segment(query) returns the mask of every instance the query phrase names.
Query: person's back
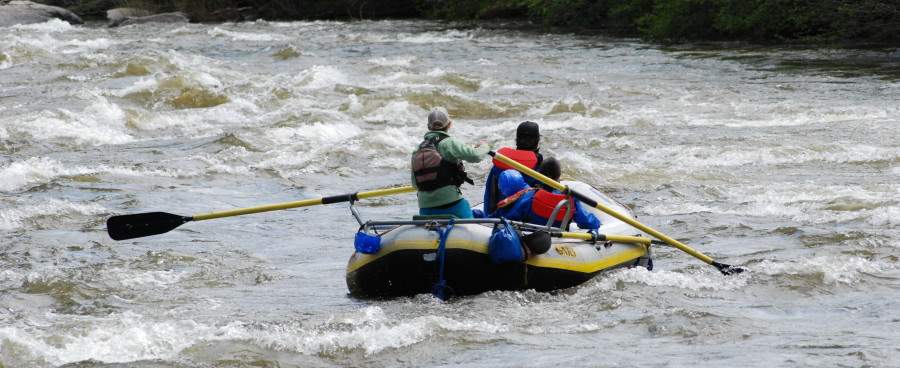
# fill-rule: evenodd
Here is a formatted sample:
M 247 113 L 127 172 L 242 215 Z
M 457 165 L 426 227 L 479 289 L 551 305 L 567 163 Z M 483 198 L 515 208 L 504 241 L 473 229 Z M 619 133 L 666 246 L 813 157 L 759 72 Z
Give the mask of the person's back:
M 504 217 L 511 206 L 519 197 L 527 191 L 533 189 L 525 183 L 523 176 L 519 171 L 513 169 L 509 169 L 502 172 L 499 177 L 498 184 L 500 193 L 503 199 L 497 203 L 496 210 L 487 216 L 494 218 Z M 476 212 L 482 212 L 478 210 L 473 210 Z
M 517 127 L 516 140 L 516 149 L 505 147 L 496 152 L 530 168 L 536 170 L 540 167 L 543 157 L 539 152 L 540 138 L 539 125 L 533 122 L 527 121 L 522 123 Z M 493 166 L 488 175 L 486 182 L 484 195 L 483 210 L 485 214 L 490 214 L 497 210 L 497 203 L 506 197 L 500 193 L 499 182 L 499 177 L 502 172 L 514 168 L 494 158 Z M 530 185 L 534 183 L 536 179 L 529 177 L 524 177 L 525 183 Z
M 411 165 L 411 182 L 418 191 L 417 195 L 420 215 L 453 215 L 460 218 L 472 218 L 472 210 L 467 200 L 463 197 L 459 187 L 465 180 L 470 182 L 460 161 L 478 162 L 484 158 L 490 148 L 482 141 L 472 147 L 448 135 L 452 123 L 445 108 L 438 107 L 431 110 L 428 119 L 428 132 L 424 135 L 424 140 L 412 154 Z
M 553 211 L 562 200 L 569 200 L 574 213 L 569 216 L 581 229 L 597 230 L 601 224 L 600 220 L 593 214 L 583 209 L 580 202 L 555 190 L 542 188 L 538 190 L 523 193 L 506 213 L 506 219 L 520 221 L 544 226 L 548 223 Z M 551 157 L 544 160 L 539 172 L 557 182 L 561 176 L 561 167 L 556 159 Z M 561 227 L 562 222 L 570 206 L 563 206 L 554 217 L 553 227 Z

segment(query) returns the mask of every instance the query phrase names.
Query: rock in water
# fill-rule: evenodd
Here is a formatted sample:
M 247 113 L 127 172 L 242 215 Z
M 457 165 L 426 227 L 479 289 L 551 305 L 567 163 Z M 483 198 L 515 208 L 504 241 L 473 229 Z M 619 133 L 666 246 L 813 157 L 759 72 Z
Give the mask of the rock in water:
M 146 23 L 188 23 L 190 19 L 185 13 L 179 12 L 174 12 L 172 13 L 167 13 L 138 17 L 129 17 L 122 19 L 118 22 L 112 22 L 108 25 L 111 27 L 122 26 Z
M 29 1 L 11 1 L 7 3 L 0 4 L 0 27 L 7 27 L 19 24 L 43 23 L 51 19 L 59 19 L 64 20 L 72 24 L 84 24 L 83 20 L 77 15 L 66 9 L 58 7 L 39 4 Z
M 149 10 L 137 8 L 115 8 L 113 9 L 107 10 L 106 14 L 111 24 L 113 23 L 117 24 L 128 18 L 135 17 L 142 17 L 151 15 L 153 14 Z

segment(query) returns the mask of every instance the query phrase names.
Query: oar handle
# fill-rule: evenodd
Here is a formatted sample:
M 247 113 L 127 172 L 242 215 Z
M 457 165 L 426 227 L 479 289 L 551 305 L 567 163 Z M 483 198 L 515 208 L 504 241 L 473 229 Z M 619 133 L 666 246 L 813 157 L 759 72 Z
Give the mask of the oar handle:
M 355 201 L 368 198 L 405 193 L 416 191 L 415 187 L 409 186 L 365 192 L 358 192 L 314 199 L 310 199 L 269 205 L 247 208 L 224 211 L 195 215 L 191 218 L 195 221 L 198 221 L 257 213 L 271 211 L 303 207 L 316 205 Z
M 488 154 L 514 168 L 564 193 L 572 196 L 585 204 L 598 209 L 620 220 L 661 240 L 666 243 L 679 249 L 707 263 L 715 266 L 725 273 L 717 264 L 722 265 L 711 258 L 685 245 L 680 242 L 661 233 L 631 218 L 617 212 L 599 203 L 593 199 L 569 188 L 503 155 L 493 151 L 489 151 Z M 735 268 L 727 265 L 723 265 L 728 267 Z

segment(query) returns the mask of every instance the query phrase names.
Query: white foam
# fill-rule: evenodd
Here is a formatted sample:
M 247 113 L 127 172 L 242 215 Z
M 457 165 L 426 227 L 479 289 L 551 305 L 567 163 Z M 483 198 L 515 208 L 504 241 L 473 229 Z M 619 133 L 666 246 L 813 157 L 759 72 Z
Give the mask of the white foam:
M 822 282 L 827 285 L 838 284 L 853 284 L 859 282 L 865 274 L 880 274 L 892 271 L 898 268 L 893 262 L 867 259 L 858 257 L 833 255 L 825 256 L 801 257 L 794 260 L 781 260 L 775 261 L 765 260 L 758 264 L 753 266 L 753 271 L 773 276 L 788 275 L 821 275 Z
M 22 273 L 15 269 L 3 269 L 0 273 L 0 283 L 10 282 L 12 281 L 21 282 L 26 276 Z M 0 229 L 11 229 L 6 227 L 5 226 L 5 219 L 3 218 L 4 214 L 2 210 L 0 210 Z
M 12 124 L 8 129 L 13 131 L 18 135 L 30 136 L 40 140 L 52 140 L 61 141 L 70 140 L 76 144 L 100 145 L 105 144 L 118 144 L 131 142 L 135 139 L 125 132 L 125 113 L 119 106 L 101 98 L 87 107 L 80 113 L 63 109 L 55 110 L 44 110 L 22 117 Z
M 0 51 L 0 70 L 2 70 L 10 68 L 14 63 L 13 57 L 8 53 L 3 51 Z M 3 84 L 0 84 L 0 88 L 4 88 Z
M 889 228 L 897 228 L 900 224 L 900 206 L 894 205 L 892 206 L 883 206 L 871 211 L 867 218 L 868 223 L 874 226 L 881 226 Z M 898 242 L 897 246 L 900 246 Z
M 70 34 L 73 29 L 70 23 L 57 19 L 42 23 L 16 26 L 11 29 L 24 31 L 17 32 L 7 39 L 9 44 L 0 44 L 9 48 L 22 50 L 21 48 L 38 50 L 54 54 L 65 55 L 75 55 L 85 61 L 111 60 L 112 56 L 104 52 L 124 42 L 102 37 L 94 38 L 84 40 L 75 38 L 71 39 L 64 37 L 59 37 L 58 33 Z
M 117 175 L 141 177 L 172 177 L 187 176 L 191 173 L 166 167 L 159 169 L 148 168 L 137 169 L 122 167 L 110 167 L 105 165 L 91 166 L 69 166 L 48 158 L 31 157 L 22 161 L 11 162 L 7 167 L 0 167 L 0 191 L 14 191 L 33 185 L 48 183 L 62 176 L 83 175 L 90 175 L 108 173 Z M 195 174 L 203 174 L 199 172 Z
M 206 33 L 212 37 L 227 38 L 233 41 L 256 41 L 260 42 L 275 41 L 283 41 L 292 40 L 292 38 L 286 35 L 267 33 L 257 33 L 241 32 L 226 30 L 219 27 L 215 27 Z
M 387 316 L 381 308 L 372 306 L 345 315 L 333 316 L 324 324 L 310 328 L 297 323 L 267 324 L 247 324 L 237 321 L 221 325 L 213 325 L 195 320 L 174 318 L 176 311 L 161 321 L 131 312 L 86 318 L 76 316 L 48 315 L 47 320 L 58 327 L 48 330 L 17 325 L 0 328 L 0 340 L 11 346 L 21 347 L 29 356 L 18 356 L 21 361 L 44 362 L 53 366 L 90 360 L 106 363 L 122 363 L 138 361 L 175 360 L 187 349 L 207 341 L 247 341 L 272 349 L 293 351 L 305 354 L 331 354 L 349 349 L 360 349 L 367 357 L 387 350 L 412 346 L 445 331 L 464 331 L 490 335 L 508 331 L 508 327 L 480 320 L 467 320 L 428 315 L 399 319 Z
M 407 320 L 397 320 L 390 318 L 378 307 L 367 307 L 354 314 L 334 317 L 322 328 L 308 330 L 293 326 L 256 336 L 256 340 L 266 346 L 311 354 L 329 354 L 349 349 L 362 349 L 366 355 L 372 355 L 386 350 L 411 346 L 445 330 L 456 331 L 472 331 L 488 333 L 497 333 L 507 330 L 503 327 L 482 321 L 457 320 L 434 315 L 414 316 Z M 326 327 L 335 324 L 347 326 L 343 328 Z
M 439 67 L 438 68 L 434 68 L 430 70 L 425 74 L 430 77 L 437 78 L 446 76 L 449 73 L 443 69 Z
M 84 40 L 75 39 L 70 41 L 66 41 L 66 46 L 70 47 L 64 52 L 68 54 L 74 53 L 78 53 L 97 50 L 106 50 L 122 43 L 122 42 L 104 38 L 98 38 L 94 39 Z M 87 57 L 96 59 L 97 58 L 110 59 L 114 57 L 106 53 L 101 55 L 84 55 Z
M 405 100 L 398 101 L 393 100 L 372 110 L 363 117 L 367 122 L 388 122 L 394 124 L 400 123 L 406 126 L 419 128 L 424 133 L 426 124 L 425 122 L 428 112 L 416 105 L 412 104 Z M 419 121 L 422 123 L 417 125 L 415 121 Z
M 705 212 L 710 213 L 719 213 L 723 211 L 718 208 L 696 203 L 682 203 L 674 204 L 665 201 L 660 197 L 660 201 L 655 203 L 667 203 L 662 205 L 649 205 L 641 207 L 641 212 L 650 215 L 662 216 L 665 215 L 686 214 L 701 213 Z
M 645 151 L 642 160 L 650 162 L 665 162 L 676 168 L 730 167 L 752 165 L 799 165 L 812 162 L 847 163 L 892 160 L 900 157 L 900 152 L 885 147 L 861 144 L 846 145 L 836 142 L 831 144 L 818 147 L 782 146 L 777 147 L 757 146 L 744 147 L 736 146 L 719 147 L 711 146 L 673 146 L 653 147 Z
M 188 160 L 197 160 L 205 164 L 203 169 L 192 172 L 182 172 L 185 174 L 201 176 L 207 173 L 216 173 L 249 176 L 254 176 L 252 169 L 253 167 L 243 164 L 243 159 L 251 154 L 243 147 L 231 147 L 215 154 L 207 153 L 203 153 L 189 157 Z
M 26 24 L 15 25 L 10 28 L 14 29 L 27 30 L 32 31 L 55 32 L 69 32 L 75 27 L 68 22 L 57 18 L 53 18 L 45 22 L 40 23 Z
M 64 216 L 72 214 L 83 215 L 96 215 L 105 213 L 106 209 L 101 205 L 94 203 L 74 203 L 66 200 L 48 199 L 42 202 L 26 204 L 18 207 L 9 207 L 0 209 L 0 230 L 8 230 L 19 229 L 25 227 L 25 223 L 28 219 L 47 216 Z
M 378 134 L 370 138 L 374 141 L 378 143 L 382 146 L 392 148 L 396 152 L 412 152 L 413 147 L 416 147 L 417 144 L 421 142 L 421 137 L 409 134 L 408 129 L 390 127 L 383 130 Z M 407 159 L 409 158 L 401 154 L 399 158 L 408 164 Z
M 884 108 L 869 106 L 858 106 L 839 101 L 824 105 L 811 105 L 788 100 L 769 104 L 749 103 L 745 101 L 725 101 L 732 97 L 728 93 L 721 97 L 725 103 L 733 109 L 732 113 L 721 118 L 715 117 L 708 119 L 694 119 L 690 121 L 695 125 L 723 125 L 733 127 L 760 127 L 799 126 L 824 123 L 840 123 L 848 127 L 852 127 L 854 121 L 867 121 L 888 119 L 895 114 Z
M 118 90 L 113 91 L 114 95 L 120 97 L 125 97 L 129 95 L 144 92 L 153 92 L 158 88 L 159 82 L 155 77 L 142 77 L 129 86 Z
M 745 216 L 787 218 L 794 222 L 810 224 L 842 223 L 852 221 L 864 221 L 876 226 L 892 225 L 897 223 L 897 205 L 891 205 L 896 197 L 896 189 L 886 186 L 822 185 L 813 183 L 801 183 L 783 182 L 764 185 L 729 185 L 720 189 L 728 198 L 723 200 L 709 203 L 683 202 L 669 198 L 658 198 L 657 204 L 643 206 L 639 211 L 652 215 L 688 214 L 704 212 Z M 852 203 L 859 203 L 860 208 L 850 208 L 846 210 L 833 210 L 835 199 L 846 198 Z M 730 203 L 742 203 L 740 206 L 726 205 Z M 872 206 L 872 210 L 862 206 Z
M 185 277 L 185 273 L 168 270 L 142 270 L 114 268 L 116 269 L 104 269 L 101 273 L 99 277 L 105 279 L 104 284 L 118 284 L 126 288 L 132 289 L 144 287 L 160 287 L 175 284 L 180 281 Z
M 341 123 L 328 124 L 320 122 L 316 122 L 312 124 L 305 124 L 298 127 L 285 127 L 272 129 L 265 131 L 265 137 L 271 139 L 273 143 L 282 145 L 287 144 L 289 145 L 298 143 L 297 139 L 302 139 L 325 143 L 337 143 L 360 135 L 362 131 L 357 125 Z
M 47 158 L 37 158 L 33 157 L 22 161 L 13 162 L 6 167 L 0 168 L 0 190 L 7 191 L 13 191 L 37 183 L 45 183 L 58 176 L 64 169 L 56 162 Z
M 396 56 L 391 58 L 384 57 L 372 58 L 368 60 L 369 63 L 381 66 L 395 66 L 408 67 L 412 65 L 418 58 L 411 56 Z
M 191 34 L 192 30 L 190 27 L 186 26 L 182 26 L 173 29 L 166 32 L 168 35 L 186 35 Z M 154 39 L 154 42 L 166 42 L 166 38 L 161 38 L 159 39 Z
M 475 61 L 475 63 L 479 65 L 491 66 L 498 65 L 498 63 L 490 59 L 482 58 Z
M 348 76 L 335 67 L 317 65 L 307 69 L 303 70 L 296 76 L 294 78 L 299 87 L 312 89 L 323 88 L 330 88 L 337 84 L 348 84 Z
M 229 326 L 219 328 L 188 320 L 151 321 L 142 316 L 128 312 L 103 318 L 92 317 L 88 320 L 73 318 L 68 327 L 60 327 L 54 335 L 15 326 L 0 328 L 0 338 L 7 343 L 26 347 L 33 361 L 45 362 L 53 366 L 89 360 L 93 360 L 108 363 L 124 363 L 145 360 L 173 360 L 180 352 L 196 343 L 201 336 L 216 336 L 229 337 Z M 63 317 L 52 317 L 58 319 Z
M 454 30 L 450 30 L 442 32 L 427 32 L 408 34 L 410 33 L 397 35 L 400 42 L 419 44 L 430 44 L 456 42 L 462 40 L 469 40 L 473 38 L 472 34 L 468 31 Z
M 715 271 L 705 270 L 698 273 L 675 272 L 663 270 L 650 271 L 642 267 L 614 271 L 603 277 L 596 278 L 597 281 L 578 293 L 588 292 L 590 294 L 596 293 L 596 289 L 606 292 L 618 289 L 620 283 L 637 283 L 654 287 L 669 287 L 694 291 L 705 290 L 739 290 L 747 285 L 749 278 L 738 274 L 724 279 L 721 274 Z

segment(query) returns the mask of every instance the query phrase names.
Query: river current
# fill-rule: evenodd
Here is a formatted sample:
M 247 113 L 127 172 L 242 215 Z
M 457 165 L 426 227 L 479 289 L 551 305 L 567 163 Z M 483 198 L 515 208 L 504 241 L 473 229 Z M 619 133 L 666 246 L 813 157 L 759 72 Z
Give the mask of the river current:
M 900 63 L 887 58 L 892 47 L 828 48 L 723 44 L 659 45 L 594 35 L 552 34 L 494 24 L 469 25 L 417 21 L 287 22 L 131 26 L 119 28 L 53 22 L 2 29 L 0 48 L 0 367 L 112 366 L 119 367 L 395 367 L 441 366 L 484 367 L 900 367 L 900 229 Z M 592 183 L 632 207 L 641 222 L 724 263 L 746 267 L 752 272 L 729 276 L 675 248 L 654 247 L 655 270 L 627 269 L 606 273 L 578 287 L 557 292 L 494 292 L 442 302 L 428 295 L 387 300 L 361 300 L 348 296 L 343 274 L 358 225 L 346 204 L 323 205 L 189 223 L 165 234 L 123 241 L 109 239 L 105 222 L 110 216 L 155 211 L 191 215 L 409 185 L 409 154 L 425 132 L 425 117 L 432 106 L 446 106 L 455 120 L 452 135 L 473 143 L 483 139 L 494 149 L 511 145 L 517 124 L 528 119 L 541 124 L 543 154 L 561 159 L 565 176 Z M 360 200 L 356 205 L 364 219 L 406 219 L 417 210 L 414 193 Z M 490 161 L 467 166 L 477 185 L 464 187 L 464 194 L 477 205 Z

